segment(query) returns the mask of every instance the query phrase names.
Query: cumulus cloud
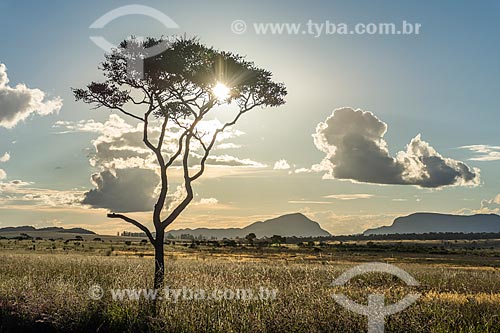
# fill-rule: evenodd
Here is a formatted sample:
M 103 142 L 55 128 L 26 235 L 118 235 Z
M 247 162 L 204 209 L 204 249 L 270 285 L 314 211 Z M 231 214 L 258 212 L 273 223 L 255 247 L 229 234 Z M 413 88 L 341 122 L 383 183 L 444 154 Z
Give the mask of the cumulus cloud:
M 100 170 L 90 177 L 95 188 L 87 192 L 82 203 L 94 208 L 107 208 L 116 212 L 128 212 L 151 211 L 154 206 L 154 197 L 159 181 L 159 168 L 157 164 L 156 157 L 144 144 L 142 124 L 131 125 L 118 115 L 113 114 L 103 123 L 92 120 L 84 120 L 75 122 L 67 121 L 58 121 L 53 126 L 59 134 L 78 132 L 98 133 L 97 138 L 92 141 L 95 150 L 89 156 L 91 165 Z M 267 166 L 247 158 L 240 158 L 226 154 L 218 155 L 211 154 L 206 161 L 206 166 L 261 168 Z M 176 125 L 172 124 L 167 127 L 164 139 L 163 152 L 165 156 L 171 156 L 178 148 L 178 143 L 181 133 Z M 189 159 L 190 167 L 197 169 L 203 156 L 202 145 L 196 140 L 192 140 Z M 218 119 L 200 122 L 197 134 L 202 137 L 209 136 L 223 125 Z M 221 133 L 217 140 L 219 146 L 225 144 L 221 149 L 227 149 L 236 147 L 223 141 L 245 134 L 233 129 L 229 129 L 225 132 Z M 175 206 L 185 196 L 183 187 L 179 187 L 167 195 L 167 211 Z M 148 135 L 152 142 L 156 142 L 159 137 L 161 128 L 159 123 L 151 123 Z M 174 169 L 170 180 L 175 179 L 183 158 L 181 154 L 172 165 Z M 212 200 L 203 204 L 215 204 Z
M 483 200 L 481 203 L 481 207 L 477 213 L 493 213 L 498 214 L 500 211 L 500 194 L 495 197 L 495 198 L 488 200 Z
M 8 86 L 9 80 L 7 73 L 7 69 L 5 65 L 0 63 L 0 126 L 7 128 L 12 128 L 33 114 L 37 114 L 43 116 L 58 112 L 62 106 L 62 99 L 58 97 L 53 99 L 47 100 L 44 92 L 39 89 L 32 89 L 23 84 L 18 84 L 14 87 Z
M 387 131 L 387 125 L 376 117 L 373 113 L 347 107 L 336 110 L 323 122 L 318 125 L 313 136 L 316 147 L 327 155 L 322 163 L 315 166 L 317 170 L 326 170 L 326 178 L 346 179 L 364 183 L 385 184 L 414 185 L 427 188 L 437 188 L 445 186 L 478 185 L 480 180 L 479 169 L 469 167 L 465 163 L 441 156 L 429 143 L 422 140 L 420 134 L 413 138 L 407 146 L 406 150 L 398 152 L 395 157 L 390 155 L 384 136 Z
M 476 155 L 468 160 L 477 161 L 495 161 L 500 160 L 500 146 L 484 145 L 470 145 L 466 146 L 457 147 L 460 149 L 465 149 L 469 150 Z
M 291 167 L 288 162 L 284 159 L 279 159 L 274 165 L 273 169 L 276 170 L 287 170 L 291 168 Z
M 154 195 L 155 189 L 159 181 L 159 176 L 152 170 L 136 168 L 130 168 L 128 169 L 117 169 L 113 172 L 112 170 L 104 170 L 91 176 L 91 180 L 95 188 L 85 193 L 82 204 L 91 206 L 93 208 L 106 208 L 116 212 L 134 212 L 151 211 L 155 204 Z
M 64 134 L 74 132 L 83 132 L 98 133 L 99 135 L 96 139 L 92 141 L 95 150 L 90 156 L 90 165 L 107 169 L 144 168 L 154 169 L 154 156 L 151 151 L 146 148 L 143 142 L 143 132 L 139 125 L 133 126 L 125 122 L 125 120 L 115 114 L 111 114 L 108 120 L 103 123 L 97 122 L 93 120 L 84 120 L 76 122 L 62 121 L 56 122 L 53 127 L 61 130 L 58 134 Z M 151 134 L 156 135 L 155 129 Z

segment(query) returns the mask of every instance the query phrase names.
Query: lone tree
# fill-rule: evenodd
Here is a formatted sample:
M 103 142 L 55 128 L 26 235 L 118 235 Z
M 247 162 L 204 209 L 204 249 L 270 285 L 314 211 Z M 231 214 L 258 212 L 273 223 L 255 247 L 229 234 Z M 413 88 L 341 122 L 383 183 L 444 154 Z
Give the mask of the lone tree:
M 235 124 L 246 113 L 258 107 L 275 107 L 285 103 L 286 89 L 282 83 L 276 83 L 271 80 L 272 73 L 256 66 L 239 55 L 205 46 L 196 39 L 179 38 L 165 39 L 148 38 L 144 40 L 132 38 L 122 42 L 118 47 L 105 56 L 105 60 L 100 67 L 106 79 L 102 82 L 92 82 L 84 89 L 72 89 L 75 99 L 92 105 L 96 108 L 104 108 L 119 112 L 141 123 L 143 130 L 143 142 L 155 157 L 161 182 L 157 191 L 157 199 L 152 210 L 152 222 L 155 234 L 142 222 L 117 212 L 109 213 L 107 217 L 121 219 L 136 226 L 145 233 L 155 249 L 155 265 L 154 288 L 162 288 L 164 279 L 164 243 L 165 229 L 176 220 L 193 199 L 193 183 L 205 172 L 207 160 L 219 134 Z M 233 109 L 230 120 L 211 132 L 202 131 L 200 123 L 224 104 L 229 106 L 220 112 L 226 113 Z M 168 170 L 174 168 L 181 169 L 181 180 L 185 195 L 171 207 L 167 195 L 172 192 Z M 142 61 L 143 68 L 139 71 L 131 69 L 130 61 Z M 150 57 L 146 51 L 156 49 L 161 45 L 163 49 L 159 54 Z M 176 141 L 165 144 L 167 134 L 175 135 Z

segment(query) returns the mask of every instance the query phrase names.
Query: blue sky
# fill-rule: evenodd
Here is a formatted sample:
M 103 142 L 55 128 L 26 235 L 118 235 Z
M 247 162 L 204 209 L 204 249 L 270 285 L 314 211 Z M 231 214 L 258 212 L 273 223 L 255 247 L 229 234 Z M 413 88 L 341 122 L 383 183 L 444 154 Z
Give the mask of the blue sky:
M 41 89 L 49 99 L 59 96 L 64 101 L 60 112 L 45 116 L 34 115 L 10 129 L 0 127 L 0 156 L 7 151 L 11 159 L 0 165 L 7 175 L 3 183 L 18 179 L 30 183 L 22 193 L 45 190 L 52 194 L 68 191 L 85 192 L 92 188 L 89 178 L 96 169 L 90 165 L 88 156 L 99 133 L 85 131 L 61 134 L 63 130 L 53 126 L 58 121 L 74 122 L 82 120 L 107 121 L 110 113 L 104 110 L 91 110 L 88 105 L 74 102 L 70 89 L 100 78 L 97 64 L 103 60 L 103 51 L 88 38 L 96 32 L 88 28 L 90 24 L 108 11 L 127 4 L 143 4 L 162 11 L 179 25 L 180 29 L 166 29 L 158 22 L 143 16 L 130 16 L 117 19 L 99 33 L 116 43 L 128 36 L 183 34 L 199 36 L 204 43 L 245 55 L 261 67 L 271 70 L 276 81 L 284 82 L 288 89 L 287 104 L 277 109 L 256 111 L 239 123 L 237 128 L 246 134 L 233 139 L 243 147 L 230 154 L 268 165 L 260 169 L 241 172 L 231 177 L 212 176 L 197 185 L 198 198 L 216 198 L 217 205 L 196 205 L 180 218 L 177 227 L 242 225 L 258 219 L 300 210 L 314 218 L 332 233 L 360 232 L 366 227 L 390 223 L 394 216 L 419 211 L 456 212 L 486 211 L 482 200 L 492 201 L 500 193 L 499 160 L 478 161 L 473 151 L 457 147 L 473 145 L 500 146 L 498 133 L 500 72 L 500 3 L 492 1 L 312 1 L 219 1 L 215 2 L 195 1 L 100 1 L 72 2 L 0 1 L 0 62 L 6 65 L 11 87 L 24 82 L 28 87 Z M 325 158 L 325 153 L 316 147 L 312 137 L 318 124 L 325 121 L 334 110 L 343 107 L 370 111 L 389 128 L 384 138 L 391 156 L 402 150 L 418 134 L 442 155 L 480 169 L 481 181 L 477 186 L 444 186 L 437 189 L 427 189 L 412 185 L 377 185 L 334 179 L 322 179 L 323 173 L 312 172 L 296 174 L 294 170 L 310 167 Z M 126 225 L 105 221 L 104 210 L 35 202 L 6 202 L 6 190 L 0 193 L 4 203 L 0 210 L 0 226 L 28 224 L 86 225 L 103 233 L 130 228 Z M 307 34 L 260 35 L 251 30 L 252 23 L 305 23 L 309 20 L 320 23 L 326 21 L 351 24 L 408 21 L 422 24 L 420 35 L 323 35 L 317 38 Z M 347 200 L 327 199 L 330 203 L 311 203 L 325 201 L 325 195 L 370 194 L 369 198 Z M 231 23 L 237 19 L 244 20 L 251 29 L 240 35 L 231 32 Z M 291 167 L 286 170 L 272 170 L 275 162 L 284 158 Z

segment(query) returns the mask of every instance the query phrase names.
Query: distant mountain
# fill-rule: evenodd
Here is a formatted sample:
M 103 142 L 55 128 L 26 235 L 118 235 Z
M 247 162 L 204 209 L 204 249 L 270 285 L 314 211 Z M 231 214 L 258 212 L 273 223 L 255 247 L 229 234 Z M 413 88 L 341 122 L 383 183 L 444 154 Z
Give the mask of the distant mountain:
M 495 214 L 479 214 L 467 216 L 465 215 L 458 215 L 431 213 L 416 213 L 406 216 L 396 218 L 391 226 L 385 226 L 366 230 L 363 235 L 386 234 L 405 234 L 414 233 L 418 234 L 434 232 L 436 233 L 443 232 L 457 232 L 470 233 L 491 232 L 500 233 L 500 216 Z
M 44 232 L 63 233 L 86 234 L 91 235 L 95 235 L 96 233 L 92 231 L 86 229 L 80 228 L 71 228 L 67 229 L 60 227 L 47 227 L 38 229 L 32 226 L 20 226 L 18 227 L 8 227 L 0 228 L 0 233 L 13 232 L 21 232 L 25 233 L 30 232 Z
M 172 230 L 165 232 L 177 237 L 183 234 L 189 234 L 195 237 L 202 235 L 208 238 L 214 237 L 218 239 L 229 238 L 244 237 L 250 233 L 254 233 L 258 238 L 269 237 L 276 235 L 287 237 L 297 236 L 298 237 L 305 237 L 330 236 L 330 233 L 322 229 L 318 223 L 311 220 L 302 214 L 298 213 L 284 215 L 273 219 L 253 223 L 243 228 L 211 229 L 207 228 L 187 229 Z

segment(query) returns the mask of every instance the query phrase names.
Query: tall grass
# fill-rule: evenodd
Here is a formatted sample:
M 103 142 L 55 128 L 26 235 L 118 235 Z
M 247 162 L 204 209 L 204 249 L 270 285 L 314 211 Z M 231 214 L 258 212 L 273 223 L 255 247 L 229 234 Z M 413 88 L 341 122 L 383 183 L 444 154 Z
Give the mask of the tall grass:
M 354 280 L 348 285 L 338 289 L 331 287 L 331 281 L 354 264 L 327 262 L 292 262 L 284 260 L 262 261 L 236 261 L 229 258 L 206 260 L 167 260 L 166 282 L 171 288 L 234 289 L 267 287 L 278 289 L 276 300 L 243 301 L 239 300 L 181 300 L 176 303 L 167 300 L 161 301 L 159 312 L 155 317 L 151 317 L 150 304 L 136 301 L 114 301 L 107 292 L 102 300 L 94 301 L 88 297 L 89 286 L 99 285 L 105 290 L 120 288 L 147 288 L 152 284 L 152 258 L 137 258 L 97 256 L 87 256 L 75 254 L 16 254 L 2 253 L 0 259 L 0 331 L 118 332 L 145 332 L 150 331 L 175 332 L 366 332 L 366 318 L 348 311 L 337 304 L 331 297 L 332 292 L 343 292 L 359 302 L 366 302 L 366 294 L 373 292 L 383 292 L 390 303 L 395 302 L 411 290 L 394 277 L 381 274 L 371 274 Z M 386 332 L 500 332 L 500 277 L 498 269 L 486 267 L 460 267 L 419 264 L 397 264 L 416 278 L 421 284 L 417 291 L 423 294 L 419 301 L 404 311 L 389 318 L 386 325 Z

